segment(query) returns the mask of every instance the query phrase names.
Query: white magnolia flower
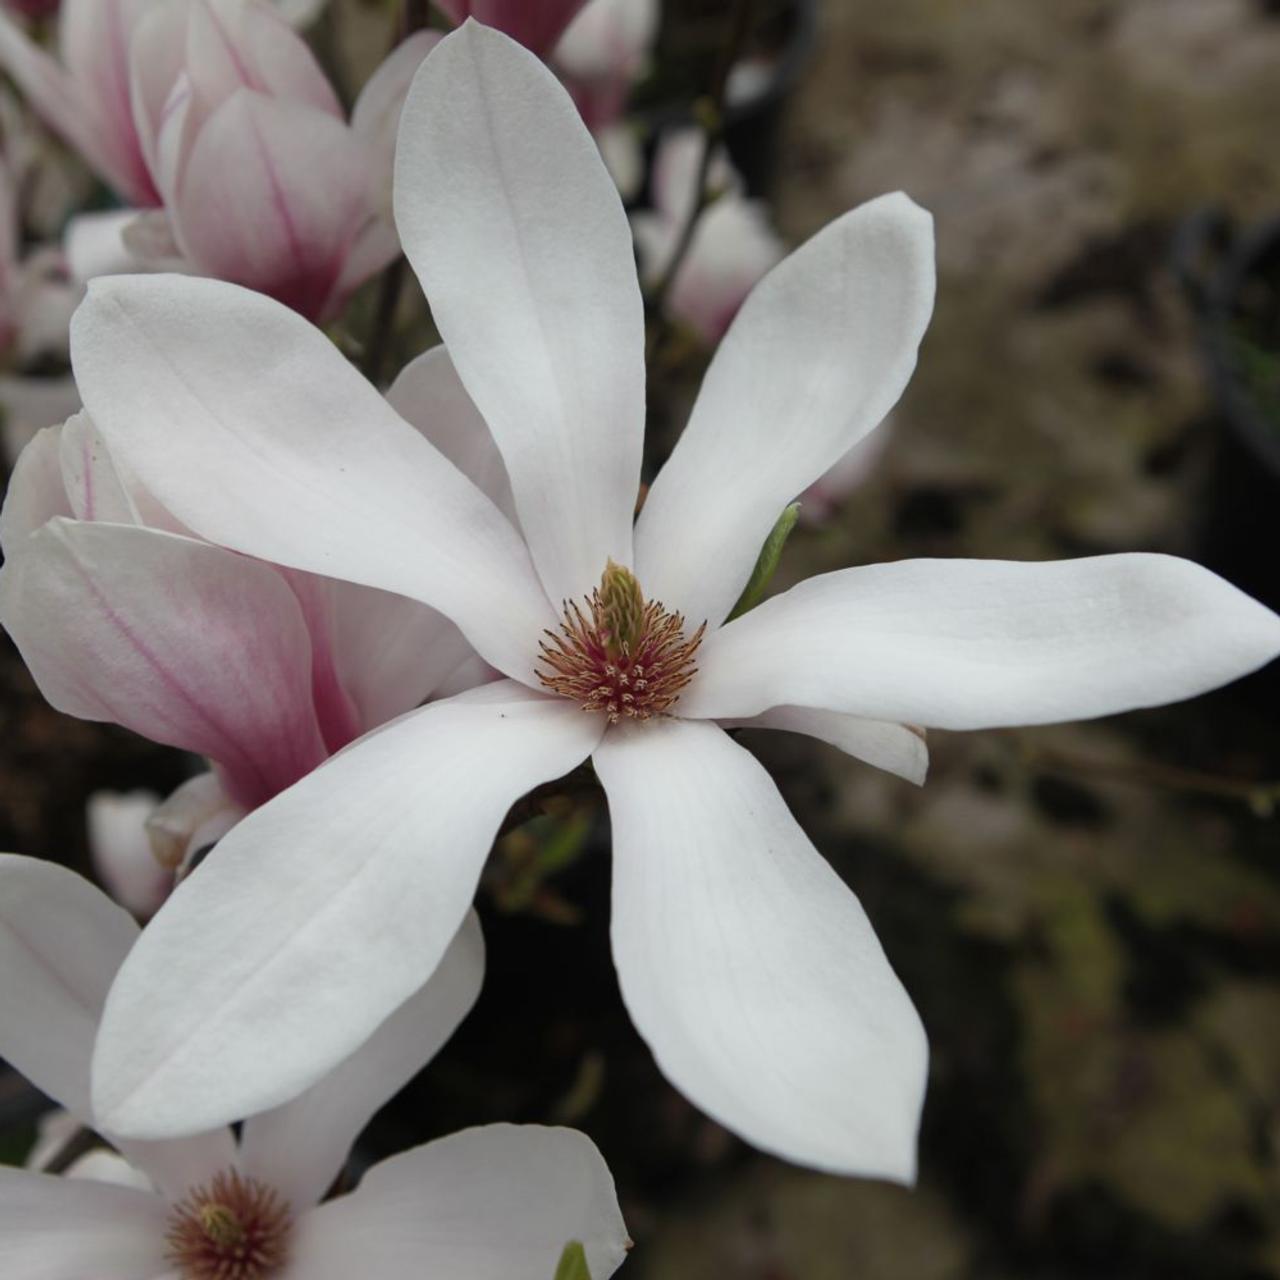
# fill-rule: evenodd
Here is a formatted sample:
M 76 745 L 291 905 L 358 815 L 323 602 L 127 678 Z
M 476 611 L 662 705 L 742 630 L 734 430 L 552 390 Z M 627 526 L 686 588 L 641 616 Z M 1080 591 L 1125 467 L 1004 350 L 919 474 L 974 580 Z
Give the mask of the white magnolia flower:
M 643 313 L 625 212 L 569 97 L 538 61 L 502 36 L 471 23 L 439 44 L 417 76 L 400 129 L 396 198 L 399 229 L 462 382 L 501 450 L 518 514 L 515 525 L 393 411 L 317 330 L 266 298 L 215 282 L 156 277 L 99 281 L 73 323 L 73 362 L 89 413 L 146 487 L 201 536 L 266 559 L 403 593 L 440 608 L 508 679 L 410 713 L 352 746 L 243 821 L 158 913 L 112 989 L 95 1058 L 95 1101 L 111 1128 L 142 1138 L 170 1135 L 280 1103 L 352 1051 L 431 973 L 471 902 L 492 838 L 515 798 L 591 758 L 607 794 L 613 826 L 613 950 L 627 1007 L 669 1078 L 706 1112 L 762 1148 L 824 1169 L 910 1179 L 926 1068 L 925 1033 L 856 899 L 808 841 L 765 771 L 724 729 L 744 723 L 808 733 L 917 782 L 925 776 L 926 748 L 914 725 L 969 729 L 1096 716 L 1195 695 L 1255 668 L 1280 651 L 1280 619 L 1196 564 L 1160 555 L 1120 555 L 1046 564 L 930 560 L 845 569 L 809 580 L 727 623 L 778 513 L 888 412 L 910 376 L 935 292 L 931 219 L 902 195 L 875 200 L 837 220 L 778 266 L 749 297 L 711 366 L 690 423 L 634 523 L 644 419 Z
M 348 1060 L 295 1100 L 245 1122 L 238 1140 L 228 1128 L 158 1144 L 117 1141 L 120 1155 L 94 1150 L 63 1177 L 0 1167 L 0 1251 L 6 1275 L 23 1280 L 413 1280 L 421 1276 L 465 1276 L 469 1280 L 548 1280 L 568 1239 L 583 1241 L 594 1277 L 610 1276 L 624 1256 L 627 1239 L 608 1169 L 590 1140 L 568 1129 L 497 1125 L 464 1131 L 385 1160 L 365 1174 L 355 1192 L 318 1204 L 345 1163 L 351 1143 L 375 1111 L 435 1055 L 473 1003 L 481 985 L 484 944 L 472 915 L 448 949 L 438 972 Z M 139 933 L 130 917 L 80 877 L 51 863 L 0 854 L 0 1054 L 87 1127 L 94 1127 L 89 1105 L 89 1058 L 97 1020 L 112 977 Z
M 113 899 L 137 917 L 146 919 L 153 915 L 171 891 L 174 883 L 174 871 L 155 857 L 147 823 L 161 802 L 161 797 L 151 791 L 137 790 L 125 793 L 101 790 L 91 794 L 86 804 L 86 821 L 91 862 L 96 875 Z

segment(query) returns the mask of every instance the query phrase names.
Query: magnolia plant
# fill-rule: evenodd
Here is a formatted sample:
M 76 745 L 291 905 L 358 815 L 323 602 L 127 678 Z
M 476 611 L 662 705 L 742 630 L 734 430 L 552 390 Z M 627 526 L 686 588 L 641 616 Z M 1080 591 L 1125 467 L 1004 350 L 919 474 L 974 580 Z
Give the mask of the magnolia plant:
M 94 1063 L 95 1110 L 110 1131 L 136 1139 L 165 1139 L 283 1104 L 348 1057 L 433 973 L 466 915 L 491 841 L 514 799 L 590 759 L 607 795 L 614 830 L 613 949 L 625 1002 L 667 1076 L 708 1113 L 761 1148 L 822 1169 L 911 1180 L 927 1057 L 925 1034 L 860 905 L 803 834 L 766 772 L 729 732 L 741 724 L 806 733 L 918 783 L 926 772 L 923 728 L 974 729 L 1096 716 L 1192 696 L 1252 670 L 1280 652 L 1280 619 L 1198 565 L 1161 555 L 1115 555 L 1052 563 L 922 561 L 852 568 L 816 577 L 738 616 L 734 609 L 780 512 L 883 419 L 907 383 L 933 306 L 931 219 L 902 195 L 880 198 L 840 218 L 775 268 L 748 298 L 716 355 L 685 433 L 635 518 L 644 420 L 644 320 L 626 213 L 577 110 L 553 75 L 517 43 L 471 22 L 437 45 L 417 74 L 401 122 L 394 200 L 399 231 L 447 346 L 418 365 L 473 422 L 476 453 L 501 462 L 510 505 L 496 504 L 349 365 L 323 334 L 271 299 L 220 282 L 161 276 L 99 280 L 73 322 L 72 361 L 87 410 L 120 467 L 195 537 L 274 565 L 399 594 L 439 610 L 503 679 L 409 712 L 351 745 L 244 818 L 167 901 L 122 967 L 105 1007 Z
M 335 91 L 306 44 L 286 19 L 261 0 L 67 0 L 59 17 L 60 58 L 50 56 L 0 13 L 0 60 L 48 123 L 66 138 L 128 205 L 162 211 L 138 216 L 126 233 L 129 248 L 141 260 L 183 261 L 190 270 L 239 282 L 278 298 L 313 318 L 332 319 L 355 288 L 392 260 L 399 248 L 388 215 L 391 144 L 409 77 L 436 37 L 420 31 L 398 48 L 367 83 L 348 121 Z
M 94 1150 L 72 1165 L 66 1177 L 0 1167 L 0 1250 L 8 1276 L 74 1280 L 409 1280 L 422 1275 L 465 1276 L 470 1280 L 551 1280 L 568 1241 L 577 1242 L 592 1277 L 607 1277 L 620 1265 L 629 1244 L 607 1167 L 591 1141 L 570 1129 L 501 1125 L 467 1130 L 392 1157 L 367 1170 L 355 1188 L 326 1201 L 354 1140 L 373 1113 L 435 1055 L 474 1003 L 483 973 L 483 943 L 473 916 L 464 923 L 434 975 L 351 1058 L 285 1105 L 247 1119 L 236 1135 L 227 1127 L 173 1141 L 139 1144 L 104 1134 L 116 1150 Z M 113 975 L 138 935 L 128 915 L 71 871 L 34 859 L 0 854 L 0 1053 L 88 1130 L 99 1127 L 89 1102 L 89 1065 L 95 1027 Z

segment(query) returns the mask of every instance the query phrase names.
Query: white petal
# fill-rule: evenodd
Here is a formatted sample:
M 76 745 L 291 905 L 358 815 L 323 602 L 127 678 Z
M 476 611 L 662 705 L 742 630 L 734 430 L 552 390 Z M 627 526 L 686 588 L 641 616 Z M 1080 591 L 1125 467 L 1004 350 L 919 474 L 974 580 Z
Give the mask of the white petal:
M 417 601 L 354 584 L 329 582 L 333 605 L 329 633 L 336 673 L 357 714 L 362 733 L 420 705 L 442 685 L 463 661 L 475 653 L 460 632 L 442 615 Z
M 1038 724 L 1090 718 L 1195 696 L 1253 671 L 1280 653 L 1280 617 L 1193 562 L 1163 555 L 1126 554 L 1045 563 L 922 560 L 847 569 L 811 579 L 761 605 L 708 638 L 699 656 L 700 672 L 681 698 L 680 713 L 695 717 L 743 717 L 786 704 L 819 707 L 874 718 L 949 729 Z
M 575 1240 L 583 1243 L 592 1280 L 607 1280 L 623 1261 L 629 1243 L 609 1170 L 591 1140 L 573 1130 L 532 1126 L 493 1125 L 460 1132 L 379 1163 L 366 1174 L 356 1192 L 320 1207 L 301 1222 L 288 1280 L 398 1280 L 419 1275 L 464 1280 L 551 1280 L 564 1245 Z
M 638 490 L 644 417 L 643 312 L 627 221 L 611 179 L 569 97 L 536 57 L 497 32 L 469 22 L 436 46 L 415 79 L 402 115 L 395 182 L 396 221 L 408 256 L 431 301 L 433 316 L 464 383 L 504 454 L 521 522 L 544 585 L 553 601 L 582 596 L 596 585 L 608 558 L 630 564 L 632 517 Z
M 6 557 L 11 557 L 19 551 L 21 543 L 33 532 L 54 517 L 73 515 L 62 477 L 61 462 L 61 437 L 63 426 L 46 426 L 38 431 L 22 450 L 9 481 L 0 515 L 0 544 Z
M 102 790 L 90 794 L 86 806 L 88 839 L 94 871 L 114 899 L 137 917 L 147 919 L 158 909 L 173 886 L 173 872 L 159 863 L 154 855 L 146 824 L 161 798 L 153 792 L 141 790 L 125 793 Z
M 927 1046 L 917 1014 L 890 966 L 858 901 L 807 840 L 760 764 L 715 726 L 673 719 L 609 733 L 594 757 L 607 793 L 614 833 L 613 948 L 624 1000 L 667 1078 L 708 1114 L 756 1146 L 784 1158 L 826 1170 L 909 1182 L 914 1178 L 916 1133 L 926 1078 Z
M 42 1091 L 85 1122 L 89 1116 L 89 1063 L 99 1016 L 113 977 L 140 931 L 129 915 L 83 878 L 55 864 L 11 854 L 0 854 L 0 1001 L 0 1054 Z
M 155 858 L 166 868 L 178 869 L 191 854 L 218 838 L 245 814 L 245 810 L 228 796 L 216 771 L 201 773 L 181 784 L 152 812 L 146 823 L 147 832 Z M 207 835 L 216 828 L 216 836 Z
M 932 223 L 928 215 L 900 194 L 871 201 L 829 225 L 767 275 L 747 299 L 713 361 L 687 428 L 649 493 L 636 527 L 636 569 L 646 593 L 697 623 L 718 624 L 727 616 L 747 581 L 765 539 L 783 508 L 885 417 L 906 386 L 932 309 L 934 288 Z
M 479 488 L 515 523 L 515 507 L 505 463 L 491 432 L 462 383 L 446 348 L 442 344 L 423 353 L 405 366 L 388 391 L 387 399 L 394 409 Z
M 104 441 L 87 414 L 80 412 L 68 418 L 62 429 L 60 443 L 61 471 L 72 513 L 79 521 L 99 521 L 127 524 L 141 523 L 137 508 L 119 471 Z
M 373 1114 L 434 1057 L 472 1007 L 480 991 L 484 970 L 484 946 L 478 920 L 472 911 L 429 981 L 394 1012 L 352 1056 L 301 1096 L 272 1111 L 250 1118 L 242 1131 L 240 1168 L 274 1187 L 299 1210 L 318 1202 L 340 1171 L 353 1144 Z
M 0 1166 L 0 1233 L 6 1274 L 17 1280 L 154 1280 L 168 1272 L 165 1237 L 167 1209 L 164 1199 L 155 1194 L 84 1179 L 73 1179 L 14 1170 Z
M 928 766 L 928 752 L 923 732 L 906 725 L 867 719 L 861 717 L 809 707 L 778 706 L 754 717 L 721 722 L 723 727 L 772 729 L 801 733 L 827 742 L 857 759 L 917 784 L 925 782 Z
M 428 979 L 464 918 L 492 840 L 512 801 L 534 786 L 568 772 L 595 747 L 603 725 L 564 699 L 543 698 L 508 680 L 413 712 L 354 744 L 238 825 L 157 913 L 120 973 L 105 1011 L 94 1064 L 95 1106 L 114 1130 L 151 1138 L 201 1129 L 274 1107 L 308 1088 L 365 1042 L 381 1022 Z
M 263 559 L 421 599 L 451 617 L 490 663 L 531 683 L 539 635 L 555 621 L 518 535 L 489 502 L 389 407 L 318 331 L 286 308 L 258 294 L 221 282 L 160 275 L 95 280 L 72 325 L 73 363 L 87 407 L 114 451 L 169 510 L 204 537 Z
M 116 1153 L 104 1148 L 97 1148 L 78 1159 L 66 1171 L 65 1177 L 85 1179 L 146 1192 L 155 1190 L 149 1178 Z

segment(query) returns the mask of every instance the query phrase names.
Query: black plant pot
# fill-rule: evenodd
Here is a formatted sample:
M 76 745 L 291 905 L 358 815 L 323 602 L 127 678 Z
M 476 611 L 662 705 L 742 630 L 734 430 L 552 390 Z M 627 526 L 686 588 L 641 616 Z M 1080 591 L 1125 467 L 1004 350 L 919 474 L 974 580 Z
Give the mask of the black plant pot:
M 1203 562 L 1272 607 L 1280 609 L 1280 393 L 1274 406 L 1261 401 L 1256 380 L 1249 375 L 1243 353 L 1244 339 L 1280 358 L 1280 217 L 1237 234 L 1218 213 L 1202 211 L 1185 220 L 1175 246 L 1175 264 L 1196 313 L 1202 354 L 1218 420 L 1213 471 L 1202 514 L 1199 542 Z

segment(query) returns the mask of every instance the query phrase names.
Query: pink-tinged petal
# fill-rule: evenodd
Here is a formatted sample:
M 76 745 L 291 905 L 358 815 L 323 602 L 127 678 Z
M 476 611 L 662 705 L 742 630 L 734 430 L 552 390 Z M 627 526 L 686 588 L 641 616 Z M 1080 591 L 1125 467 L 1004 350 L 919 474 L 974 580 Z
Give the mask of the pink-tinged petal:
M 352 111 L 351 127 L 369 155 L 369 168 L 374 190 L 374 207 L 389 218 L 391 213 L 391 185 L 397 134 L 402 108 L 417 69 L 442 36 L 439 31 L 423 30 L 409 36 L 380 64 L 361 91 Z
M 162 192 L 166 184 L 159 178 L 159 140 L 163 125 L 166 105 L 184 66 L 189 5 L 182 3 L 152 5 L 141 15 L 133 30 L 129 55 L 130 98 L 135 130 L 143 156 Z
M 187 66 L 205 114 L 238 89 L 247 88 L 272 97 L 314 109 L 340 121 L 345 116 L 333 88 L 306 42 L 279 13 L 254 0 L 195 0 L 191 5 L 187 41 Z
M 94 1086 L 97 1111 L 113 1129 L 157 1138 L 208 1127 L 279 1105 L 310 1087 L 356 1050 L 433 973 L 466 914 L 494 836 L 512 802 L 534 786 L 570 771 L 596 746 L 603 725 L 565 700 L 542 697 L 506 680 L 414 712 L 365 737 L 239 824 L 170 898 L 123 966 L 106 1008 L 95 1057 Z
M 657 34 L 660 18 L 660 0 L 590 0 L 573 19 L 555 49 L 553 64 L 570 78 L 592 82 L 615 81 L 622 86 L 624 96 L 643 69 Z
M 621 1264 L 630 1245 L 609 1169 L 590 1139 L 570 1129 L 502 1124 L 466 1130 L 383 1161 L 366 1174 L 357 1190 L 320 1207 L 301 1222 L 294 1247 L 293 1268 L 308 1280 L 400 1280 L 409 1274 L 478 1280 L 549 1280 L 568 1241 L 582 1242 L 592 1280 L 607 1280 Z
M 456 24 L 464 23 L 468 17 L 508 35 L 539 55 L 549 53 L 588 0 L 538 0 L 537 4 L 524 0 L 438 0 L 439 8 Z
M 269 298 L 216 281 L 156 276 L 95 280 L 72 325 L 73 362 L 88 409 L 114 451 L 165 506 L 201 536 L 270 561 L 407 595 L 445 612 L 491 664 L 531 683 L 539 635 L 555 620 L 520 538 L 489 500 L 395 413 L 319 331 Z
M 515 523 L 517 516 L 504 460 L 484 418 L 480 415 L 462 383 L 446 348 L 440 344 L 414 359 L 400 373 L 386 395 L 393 408 L 480 489 Z
M 272 0 L 276 9 L 294 28 L 303 28 L 315 21 L 327 5 L 328 0 Z
M 14 20 L 0 11 L 0 62 L 41 118 L 77 150 L 114 187 L 132 203 L 155 204 L 155 195 L 144 169 L 139 173 L 128 154 L 128 144 L 110 135 L 111 115 L 97 115 L 98 105 L 88 100 L 85 87 L 28 37 Z M 120 0 L 78 0 L 69 4 L 62 24 L 96 24 L 108 9 L 113 10 Z
M 0 615 L 47 699 L 58 709 L 81 718 L 118 723 L 156 741 L 206 755 L 220 764 L 233 798 L 248 808 L 263 802 L 317 765 L 327 754 L 312 711 L 308 636 L 296 600 L 274 568 L 198 541 L 148 529 L 57 520 L 36 532 L 0 572 Z
M 643 314 L 629 227 L 616 191 L 591 138 L 562 87 L 536 58 L 499 33 L 470 22 L 438 45 L 418 73 L 402 114 L 395 184 L 396 221 L 408 256 L 431 301 L 433 315 L 461 379 L 504 455 L 523 529 L 545 588 L 553 601 L 583 596 L 596 585 L 608 559 L 630 564 L 632 518 L 638 490 L 644 415 Z
M 74 85 L 76 98 L 85 114 L 84 126 L 92 131 L 101 156 L 85 156 L 105 170 L 105 175 L 129 203 L 144 206 L 159 204 L 159 196 L 152 181 L 136 129 L 130 95 L 130 43 L 134 29 L 147 6 L 147 0 L 65 0 L 59 22 L 59 42 L 62 61 Z
M 161 798 L 150 791 L 117 792 L 98 791 L 91 794 L 85 807 L 91 859 L 95 873 L 113 899 L 137 917 L 147 919 L 159 908 L 173 886 L 173 872 L 162 865 L 154 855 L 146 824 Z
M 932 219 L 904 196 L 894 194 L 865 204 L 826 227 L 765 277 L 747 300 L 710 366 L 688 427 L 649 493 L 636 526 L 636 570 L 647 594 L 696 622 L 722 622 L 745 586 L 763 543 L 783 508 L 884 417 L 907 384 L 932 307 L 934 288 Z
M 199 132 L 181 180 L 174 213 L 185 252 L 203 272 L 265 292 L 313 319 L 326 315 L 348 251 L 369 210 L 367 158 L 353 134 L 341 122 L 307 107 L 277 100 L 249 90 L 238 90 L 223 103 Z
M 783 1158 L 832 1172 L 913 1181 L 916 1135 L 927 1074 L 927 1044 L 918 1016 L 891 968 L 857 899 L 809 842 L 758 761 L 713 725 L 672 719 L 609 732 L 593 759 L 609 799 L 614 849 L 612 947 L 625 1003 L 665 1075 L 694 1103 L 752 1144 Z
M 155 1280 L 170 1273 L 165 1240 L 167 1205 L 159 1195 L 91 1180 L 65 1178 L 0 1167 L 0 1232 L 6 1273 L 18 1280 Z
M 408 598 L 353 584 L 330 582 L 333 599 L 331 642 L 336 673 L 354 708 L 362 733 L 420 705 L 435 692 L 474 651 L 456 627 L 438 612 Z
M 928 768 L 928 752 L 923 731 L 906 725 L 868 719 L 847 714 L 808 707 L 779 706 L 751 718 L 721 721 L 722 727 L 772 729 L 804 734 L 832 745 L 857 759 L 919 785 L 925 781 Z
M 43 1092 L 85 1122 L 89 1117 L 89 1063 L 99 1016 L 114 975 L 139 934 L 138 926 L 128 914 L 82 877 L 56 864 L 12 854 L 0 854 L 0 967 L 5 977 L 0 986 L 0 1054 Z
M 342 1169 L 353 1144 L 374 1113 L 435 1057 L 478 998 L 484 975 L 484 944 L 477 917 L 472 911 L 428 982 L 395 1011 L 351 1057 L 294 1101 L 246 1121 L 242 1134 L 240 1169 L 278 1189 L 299 1211 L 319 1202 Z
M 100 433 L 86 414 L 81 412 L 68 419 L 61 430 L 60 447 L 61 472 L 72 514 L 76 520 L 132 524 L 140 524 L 138 511 Z
M 1192 697 L 1245 675 L 1280 654 L 1280 618 L 1211 572 L 1189 561 L 1163 555 L 1127 554 L 1043 563 L 959 560 L 918 560 L 848 569 L 810 579 L 742 616 L 703 642 L 699 673 L 681 698 L 682 715 L 716 718 L 752 716 L 777 705 L 809 706 L 928 727 L 970 729 L 1085 719 Z
M 21 452 L 9 481 L 0 515 L 0 545 L 6 558 L 10 558 L 19 552 L 20 544 L 32 533 L 54 517 L 73 515 L 62 477 L 61 462 L 61 438 L 63 429 L 60 425 L 46 427 L 39 431 Z
M 247 812 L 228 796 L 216 771 L 199 774 L 183 783 L 162 802 L 147 819 L 146 826 L 153 853 L 161 866 L 178 871 L 193 854 L 218 840 Z

